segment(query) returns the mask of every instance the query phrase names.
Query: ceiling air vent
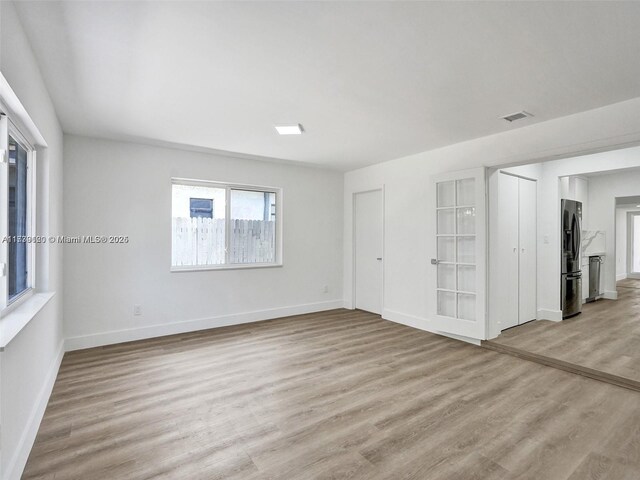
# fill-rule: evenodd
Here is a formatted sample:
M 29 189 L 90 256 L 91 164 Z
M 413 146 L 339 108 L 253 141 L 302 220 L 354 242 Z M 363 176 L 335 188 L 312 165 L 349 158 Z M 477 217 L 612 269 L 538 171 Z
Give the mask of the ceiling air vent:
M 514 122 L 514 121 L 529 117 L 532 117 L 533 115 L 525 111 L 515 113 L 502 117 L 505 120 L 509 122 Z

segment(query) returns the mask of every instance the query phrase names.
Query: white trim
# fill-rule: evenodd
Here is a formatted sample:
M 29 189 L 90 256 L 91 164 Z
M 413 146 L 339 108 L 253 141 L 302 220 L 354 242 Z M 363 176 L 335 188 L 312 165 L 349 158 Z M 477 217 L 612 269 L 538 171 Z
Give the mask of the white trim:
M 562 321 L 562 310 L 539 309 L 537 311 L 537 320 L 548 320 L 556 322 Z
M 26 191 L 26 225 L 25 238 L 35 238 L 36 226 L 36 210 L 37 206 L 36 191 L 36 153 L 32 140 L 20 130 L 20 118 L 14 118 L 3 104 L 4 99 L 0 97 L 0 109 L 3 113 L 0 117 L 0 148 L 7 153 L 0 164 L 0 197 L 8 198 L 9 189 L 8 184 L 10 163 L 9 162 L 9 138 L 13 139 L 17 146 L 27 152 Z M 22 302 L 28 296 L 28 292 L 34 287 L 36 276 L 36 242 L 25 242 L 27 280 L 26 281 L 27 288 L 13 298 L 9 300 L 9 243 L 4 242 L 0 254 L 0 261 L 3 265 L 4 270 L 0 279 L 0 306 L 3 316 L 9 313 L 13 308 L 14 304 Z M 3 209 L 0 215 L 0 236 L 9 237 L 9 219 L 7 210 Z
M 271 193 L 275 192 L 282 189 L 279 187 L 249 184 L 241 184 L 237 183 L 207 180 L 176 177 L 171 177 L 171 183 L 176 185 L 199 186 L 214 188 L 219 188 L 223 189 L 227 188 L 234 189 L 256 191 Z
M 4 114 L 0 116 L 0 147 L 3 151 L 3 157 L 0 163 L 0 198 L 8 199 L 9 151 L 9 121 L 8 116 Z M 8 302 L 8 272 L 9 266 L 8 255 L 8 244 L 3 244 L 0 248 L 0 310 L 4 310 Z M 0 209 L 0 235 L 8 235 L 8 205 Z M 0 110 L 2 105 L 0 103 Z
M 225 265 L 230 265 L 230 248 L 232 241 L 232 229 L 230 228 L 231 210 L 231 188 L 225 186 L 225 238 L 225 242 L 224 249 L 225 257 L 224 261 Z M 172 201 L 172 210 L 173 208 L 173 199 Z M 276 248 L 278 243 L 276 239 Z M 171 182 L 175 185 L 174 181 Z M 173 250 L 173 244 L 172 246 L 172 252 Z M 277 256 L 275 260 L 277 261 Z M 173 264 L 173 258 L 172 261 Z
M 503 174 L 522 179 L 535 182 L 538 182 L 538 180 L 534 178 L 521 175 L 517 174 L 507 171 L 499 169 L 497 169 L 500 174 Z M 496 170 L 494 169 L 489 169 L 492 170 Z
M 481 340 L 459 335 L 449 333 L 435 330 L 432 328 L 431 323 L 428 319 L 419 317 L 412 315 L 403 313 L 388 309 L 384 309 L 382 317 L 383 319 L 431 333 L 478 346 L 481 345 Z
M 28 299 L 32 297 L 35 292 L 35 288 L 29 287 L 28 288 L 19 293 L 16 297 L 14 297 L 0 313 L 0 319 L 7 316 L 21 305 L 25 303 Z
M 64 341 L 60 341 L 57 353 L 49 369 L 44 382 L 35 402 L 19 441 L 14 456 L 7 463 L 6 469 L 4 472 L 3 480 L 19 480 L 25 467 L 48 403 L 64 354 Z
M 87 335 L 66 338 L 65 349 L 69 351 L 158 337 L 247 323 L 277 318 L 336 309 L 343 307 L 343 299 L 338 299 L 329 301 L 274 308 L 205 318 L 181 321 L 164 324 L 160 324 L 128 329 L 110 331 Z
M 383 184 L 378 187 L 352 192 L 352 278 L 352 293 L 351 304 L 347 309 L 356 309 L 356 240 L 356 195 L 380 191 L 382 198 L 382 209 L 381 213 L 382 217 L 382 263 L 381 288 L 380 292 L 381 296 L 381 315 L 385 309 L 384 297 L 385 298 L 384 292 L 385 264 L 386 259 L 385 244 L 385 185 Z
M 429 177 L 432 188 L 430 198 L 426 205 L 427 211 L 426 218 L 434 227 L 433 238 L 428 239 L 426 248 L 432 252 L 428 275 L 428 293 L 430 301 L 430 308 L 429 315 L 438 333 L 460 339 L 471 338 L 486 339 L 489 332 L 488 317 L 488 308 L 489 242 L 488 238 L 489 230 L 487 170 L 484 166 L 475 168 L 442 173 Z M 475 199 L 476 227 L 475 234 L 476 259 L 475 263 L 476 273 L 476 320 L 467 320 L 458 317 L 457 310 L 455 318 L 438 315 L 437 309 L 438 301 L 437 294 L 438 290 L 437 283 L 437 262 L 433 263 L 437 256 L 437 183 L 460 180 L 473 178 L 475 182 Z M 458 206 L 457 192 L 455 206 L 449 207 L 456 209 L 466 207 Z M 458 234 L 457 227 L 453 234 Z M 462 234 L 454 236 L 468 236 Z M 455 258 L 457 264 L 457 252 Z M 459 294 L 463 292 L 456 290 Z
M 284 242 L 283 227 L 283 189 L 279 187 L 273 187 L 258 185 L 233 183 L 216 181 L 171 177 L 172 195 L 173 196 L 173 185 L 200 186 L 225 190 L 225 263 L 220 265 L 205 265 L 201 266 L 195 265 L 173 265 L 173 254 L 171 259 L 170 272 L 184 272 L 208 270 L 225 270 L 247 268 L 278 267 L 283 265 L 283 246 Z M 231 229 L 229 225 L 231 218 L 231 190 L 241 190 L 271 193 L 275 194 L 275 243 L 274 262 L 258 264 L 230 264 L 229 258 L 231 239 Z M 171 244 L 173 253 L 173 238 L 170 238 Z M 173 209 L 173 198 L 171 202 Z
M 498 168 L 492 168 L 487 171 L 488 205 L 488 217 L 489 231 L 488 235 L 489 267 L 488 293 L 487 297 L 489 314 L 487 320 L 487 339 L 497 338 L 505 330 L 535 319 L 531 318 L 521 323 L 518 317 L 515 324 L 508 323 L 509 318 L 505 318 L 501 307 L 503 297 L 500 293 L 502 289 L 501 255 L 500 236 L 500 215 L 499 208 L 503 200 L 501 192 L 500 183 L 503 175 L 535 183 L 535 233 L 533 237 L 535 257 L 535 265 L 530 273 L 535 279 L 534 293 L 536 314 L 536 319 L 540 319 L 538 273 L 539 251 L 540 247 L 538 239 L 539 229 L 539 180 L 529 177 L 502 170 Z M 518 278 L 521 270 L 520 251 L 517 255 Z M 518 181 L 518 193 L 523 187 Z M 522 233 L 518 227 L 518 237 L 520 237 Z M 518 251 L 520 249 L 520 238 L 518 238 Z M 518 299 L 518 316 L 519 316 L 520 305 Z M 517 222 L 520 223 L 520 217 L 518 216 Z M 519 194 L 516 203 L 520 200 Z
M 283 263 L 256 263 L 254 264 L 232 264 L 210 265 L 179 266 L 171 266 L 170 272 L 174 273 L 179 272 L 211 271 L 222 270 L 254 269 L 265 268 L 273 268 L 282 267 Z
M 55 292 L 48 292 L 44 293 L 37 293 L 32 295 L 9 313 L 0 318 L 0 353 L 8 345 L 45 306 L 55 294 Z
M 634 245 L 635 242 L 634 237 L 634 219 L 636 216 L 640 216 L 640 211 L 628 211 L 627 214 L 627 255 L 626 259 L 627 275 L 632 278 L 636 278 L 640 277 L 639 272 L 634 272 L 633 267 Z
M 4 77 L 0 72 L 0 110 L 10 116 L 20 131 L 28 135 L 28 139 L 33 146 L 47 147 L 48 145 L 24 107 Z
M 481 346 L 481 340 L 473 338 L 460 335 L 458 335 L 450 333 L 438 331 L 439 332 L 433 332 L 433 333 L 453 339 L 459 341 L 463 342 L 477 346 Z
M 616 275 L 616 281 L 620 281 L 625 279 L 629 277 L 628 276 L 627 273 L 622 273 L 624 274 L 620 274 Z
M 392 310 L 388 309 L 384 309 L 382 314 L 382 318 L 386 320 L 412 327 L 418 329 L 434 333 L 429 326 L 430 322 L 428 319 Z
M 618 299 L 618 295 L 617 291 L 606 291 L 605 289 L 605 291 L 601 298 L 613 300 L 617 300 Z

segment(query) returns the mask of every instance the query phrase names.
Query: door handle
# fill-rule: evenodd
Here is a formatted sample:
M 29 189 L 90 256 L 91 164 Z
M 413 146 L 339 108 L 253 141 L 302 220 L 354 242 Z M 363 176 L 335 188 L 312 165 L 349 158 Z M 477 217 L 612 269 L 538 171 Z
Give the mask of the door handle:
M 438 260 L 434 258 L 431 259 L 431 264 L 433 265 L 437 265 L 439 264 L 439 260 Z
M 376 260 L 381 261 L 382 259 L 382 257 L 377 257 Z

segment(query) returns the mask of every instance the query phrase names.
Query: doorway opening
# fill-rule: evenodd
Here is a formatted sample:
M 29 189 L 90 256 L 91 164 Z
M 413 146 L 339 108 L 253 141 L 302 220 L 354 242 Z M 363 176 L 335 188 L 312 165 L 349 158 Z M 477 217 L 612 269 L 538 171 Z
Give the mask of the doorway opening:
M 498 256 L 496 248 L 509 238 L 493 227 L 501 220 L 515 232 L 516 204 L 515 198 L 503 208 L 512 212 L 500 216 L 499 203 L 491 202 L 490 219 L 491 286 L 489 330 L 491 339 L 483 344 L 489 348 L 560 368 L 640 391 L 640 355 L 636 345 L 640 327 L 640 187 L 640 147 L 626 149 L 497 170 L 492 175 L 505 171 L 535 179 L 538 184 L 537 213 L 537 269 L 531 268 L 527 274 L 538 288 L 536 321 L 521 325 L 515 308 L 507 309 L 517 298 L 514 286 L 518 277 L 508 274 L 507 250 Z M 489 187 L 491 199 L 496 199 L 490 177 Z M 507 310 L 512 312 L 509 317 L 503 315 Z M 569 289 L 569 276 L 573 280 Z M 498 288 L 500 280 L 504 288 Z
M 638 211 L 629 211 L 627 214 L 627 243 L 628 247 L 627 254 L 627 278 L 640 279 L 640 203 L 635 207 L 639 209 Z

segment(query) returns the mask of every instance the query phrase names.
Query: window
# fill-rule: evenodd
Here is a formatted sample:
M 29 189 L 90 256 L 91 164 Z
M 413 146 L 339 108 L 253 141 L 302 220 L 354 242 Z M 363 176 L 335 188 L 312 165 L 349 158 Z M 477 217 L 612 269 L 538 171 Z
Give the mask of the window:
M 5 273 L 2 278 L 0 295 L 3 307 L 9 306 L 31 289 L 33 280 L 33 262 L 35 257 L 33 237 L 34 217 L 34 181 L 32 164 L 35 158 L 34 150 L 8 118 L 3 114 L 0 126 L 0 147 L 3 152 L 2 162 L 0 168 L 0 198 L 6 199 L 0 203 L 6 223 L 0 226 L 2 232 L 1 265 Z
M 281 205 L 281 190 L 277 188 L 226 184 L 215 182 L 172 179 L 172 270 L 182 270 L 270 266 L 281 265 L 281 239 L 279 213 Z

